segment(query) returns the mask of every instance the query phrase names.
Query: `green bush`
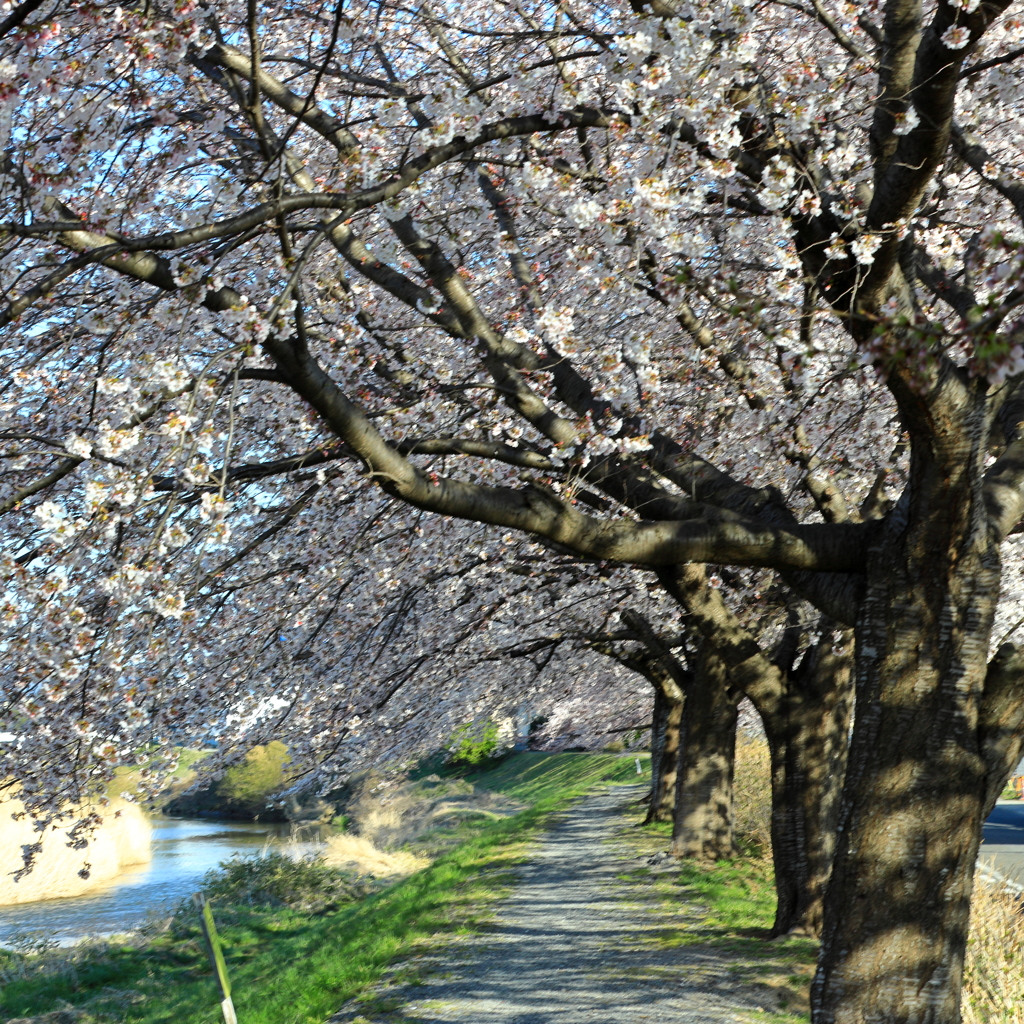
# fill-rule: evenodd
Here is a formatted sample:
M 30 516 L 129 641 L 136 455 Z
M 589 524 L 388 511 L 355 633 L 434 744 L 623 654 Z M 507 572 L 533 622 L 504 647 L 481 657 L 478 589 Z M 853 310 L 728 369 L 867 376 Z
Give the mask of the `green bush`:
M 287 781 L 287 770 L 290 760 L 286 745 L 276 740 L 264 746 L 255 746 L 246 754 L 243 762 L 227 770 L 217 786 L 218 794 L 234 802 L 243 804 L 258 803 L 283 788 Z
M 373 884 L 357 878 L 349 872 L 327 866 L 318 858 L 293 859 L 277 852 L 253 856 L 235 856 L 207 874 L 202 882 L 202 890 L 209 899 L 219 904 L 254 907 L 286 907 L 310 914 L 321 913 L 361 899 L 376 889 Z
M 465 724 L 455 731 L 447 745 L 450 761 L 458 766 L 476 767 L 494 759 L 499 752 L 498 725 L 489 719 L 481 725 L 473 722 Z

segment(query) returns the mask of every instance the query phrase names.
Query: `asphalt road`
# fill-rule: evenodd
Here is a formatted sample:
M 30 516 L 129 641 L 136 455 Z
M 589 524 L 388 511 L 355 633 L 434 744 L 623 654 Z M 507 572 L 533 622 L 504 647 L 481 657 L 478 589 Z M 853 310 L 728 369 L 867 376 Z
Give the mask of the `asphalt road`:
M 982 845 L 979 854 L 979 863 L 990 865 L 1003 876 L 1024 886 L 1024 801 L 1004 801 L 1000 800 L 984 825 Z

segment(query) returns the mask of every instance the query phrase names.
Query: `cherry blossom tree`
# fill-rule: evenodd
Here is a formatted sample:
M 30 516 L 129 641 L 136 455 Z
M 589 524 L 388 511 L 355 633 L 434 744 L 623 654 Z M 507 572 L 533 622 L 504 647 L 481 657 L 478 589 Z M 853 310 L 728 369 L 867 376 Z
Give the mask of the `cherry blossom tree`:
M 1002 577 L 1019 562 L 1011 534 L 1024 512 L 1022 348 L 1021 7 L 1007 0 L 690 4 L 364 2 L 313 11 L 306 5 L 189 1 L 124 9 L 86 2 L 35 6 L 3 37 L 3 343 L 7 521 L 8 715 L 24 737 L 51 705 L 83 712 L 53 746 L 54 774 L 120 754 L 87 713 L 99 701 L 132 727 L 172 663 L 181 671 L 172 718 L 230 699 L 244 717 L 264 713 L 279 684 L 259 671 L 253 607 L 235 621 L 238 674 L 191 673 L 204 654 L 201 620 L 222 572 L 263 570 L 287 587 L 279 564 L 261 564 L 266 529 L 297 564 L 325 564 L 292 525 L 317 500 L 320 537 L 350 532 L 348 495 L 371 486 L 413 509 L 531 535 L 594 562 L 644 565 L 681 593 L 692 562 L 773 569 L 801 597 L 856 633 L 856 718 L 814 997 L 814 1021 L 956 1022 L 969 900 L 981 823 L 1018 753 L 1024 703 L 1017 647 L 993 644 Z
M 851 633 L 811 614 L 795 600 L 781 607 L 775 594 L 759 594 L 756 619 L 734 597 L 756 591 L 754 581 L 733 579 L 731 589 L 712 587 L 702 566 L 691 566 L 664 579 L 665 589 L 685 612 L 681 622 L 662 623 L 658 629 L 632 607 L 619 611 L 622 627 L 613 631 L 576 633 L 575 637 L 647 679 L 655 693 L 652 722 L 652 786 L 647 821 L 673 821 L 673 855 L 714 861 L 734 855 L 732 782 L 738 701 L 746 695 L 762 724 L 771 755 L 771 831 L 777 904 L 773 934 L 820 935 L 825 890 L 830 877 L 837 836 L 839 801 L 845 776 L 853 699 Z M 563 631 L 550 639 L 552 645 L 569 641 L 574 635 Z M 538 650 L 545 641 L 537 637 L 522 646 Z

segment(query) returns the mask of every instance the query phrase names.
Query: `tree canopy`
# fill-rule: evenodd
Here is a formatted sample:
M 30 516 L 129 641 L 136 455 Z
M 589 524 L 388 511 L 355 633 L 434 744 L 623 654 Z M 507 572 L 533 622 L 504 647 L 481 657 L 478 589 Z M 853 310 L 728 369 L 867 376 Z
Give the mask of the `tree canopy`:
M 685 563 L 732 565 L 752 591 L 763 568 L 857 636 L 858 708 L 814 1020 L 955 1021 L 966 909 L 981 816 L 1017 753 L 1024 702 L 1015 647 L 993 648 L 998 615 L 1015 626 L 1016 528 L 1023 515 L 1024 187 L 1020 177 L 1022 5 L 1004 0 L 684 3 L 340 2 L 334 7 L 185 0 L 171 5 L 23 4 L 6 20 L 2 64 L 3 493 L 6 639 L 3 675 L 10 770 L 41 802 L 70 779 L 213 719 L 263 717 L 280 696 L 299 734 L 351 710 L 334 652 L 347 633 L 354 672 L 398 620 L 382 598 L 415 579 L 443 589 L 430 657 L 442 653 L 462 607 L 454 580 L 470 581 L 479 622 L 536 594 L 510 569 L 542 556 L 597 594 L 655 578 L 684 609 L 704 600 Z

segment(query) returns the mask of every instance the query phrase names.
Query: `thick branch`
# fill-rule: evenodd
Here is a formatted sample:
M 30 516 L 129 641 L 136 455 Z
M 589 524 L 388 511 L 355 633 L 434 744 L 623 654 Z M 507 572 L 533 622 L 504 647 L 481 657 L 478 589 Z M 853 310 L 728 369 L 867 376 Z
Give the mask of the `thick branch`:
M 822 464 L 820 459 L 810 451 L 805 429 L 798 426 L 794 432 L 796 442 L 800 447 L 786 452 L 787 458 L 804 468 L 805 474 L 803 485 L 814 501 L 818 510 L 826 521 L 831 523 L 848 522 L 853 518 L 843 495 L 836 485 L 826 477 L 817 474 Z
M 917 276 L 936 297 L 945 302 L 961 316 L 965 321 L 969 321 L 971 313 L 978 305 L 976 297 L 970 289 L 949 278 L 944 269 L 932 263 L 925 249 L 919 245 L 914 248 L 914 270 Z
M 954 22 L 969 30 L 971 44 L 975 43 L 1011 0 L 994 0 L 967 14 L 952 4 L 939 2 L 931 23 L 917 42 L 922 9 L 920 0 L 891 0 L 886 9 L 885 40 L 881 61 L 883 90 L 877 104 L 871 133 L 872 153 L 875 164 L 875 190 L 865 219 L 869 230 L 883 233 L 885 239 L 861 285 L 861 300 L 867 309 L 874 308 L 882 297 L 898 257 L 900 241 L 894 226 L 914 213 L 949 145 L 957 84 L 962 63 L 970 48 L 950 49 L 941 39 Z M 905 110 L 911 100 L 920 122 L 905 135 L 895 136 L 896 114 Z
M 691 675 L 656 634 L 649 622 L 644 616 L 632 609 L 626 609 L 619 615 L 624 624 L 635 631 L 654 660 L 660 664 L 664 673 L 658 677 L 658 685 L 666 697 L 673 702 L 680 703 L 685 699 L 685 691 L 691 680 Z
M 310 99 L 306 100 L 291 91 L 279 80 L 257 65 L 255 81 L 260 93 L 290 115 L 305 124 L 332 144 L 341 154 L 346 155 L 357 149 L 360 144 L 353 134 L 336 118 L 321 109 Z M 253 82 L 253 65 L 248 56 L 233 47 L 222 42 L 208 49 L 202 56 L 194 56 L 192 61 L 198 65 L 205 62 L 241 75 L 249 82 Z
M 19 27 L 27 18 L 31 14 L 41 7 L 45 0 L 23 0 L 21 4 L 16 5 L 9 15 L 0 24 L 0 38 L 4 37 L 13 30 Z
M 665 589 L 687 612 L 698 630 L 712 646 L 727 668 L 731 682 L 746 693 L 764 717 L 778 713 L 784 682 L 779 668 L 761 649 L 755 640 L 728 608 L 719 592 L 709 585 L 703 565 L 693 564 L 661 570 L 657 576 Z
M 442 514 L 532 532 L 589 557 L 650 565 L 674 564 L 685 561 L 709 561 L 741 565 L 760 565 L 841 572 L 858 570 L 863 564 L 863 545 L 867 538 L 863 527 L 807 525 L 781 529 L 752 520 L 717 523 L 708 521 L 651 523 L 597 520 L 582 513 L 559 496 L 531 485 L 521 490 L 475 485 L 441 477 L 432 480 L 386 443 L 362 410 L 350 401 L 307 352 L 296 352 L 289 343 L 270 336 L 264 345 L 304 399 L 314 406 L 335 433 L 355 451 L 384 491 L 417 507 Z
M 987 767 L 987 811 L 991 809 L 1003 786 L 1007 775 L 1020 758 L 1024 735 L 1024 651 L 1016 645 L 1007 643 L 1001 646 L 989 664 L 986 676 L 984 694 L 979 713 L 979 734 L 982 755 Z
M 1001 195 L 1011 203 L 1021 220 L 1024 221 L 1024 186 L 1005 175 L 1000 174 L 992 175 L 990 169 L 996 166 L 988 153 L 981 144 L 968 138 L 959 126 L 954 126 L 952 138 L 954 150 L 960 158 Z
M 482 349 L 482 361 L 497 386 L 506 404 L 555 444 L 568 445 L 576 443 L 579 437 L 575 424 L 556 414 L 513 367 L 536 368 L 540 360 L 526 348 L 503 337 L 491 326 L 455 269 L 437 244 L 419 234 L 411 218 L 407 216 L 390 222 L 397 237 L 421 264 L 433 283 L 451 306 L 467 334 L 476 338 Z
M 27 498 L 51 486 L 77 469 L 85 459 L 70 457 L 61 461 L 53 470 L 42 477 L 20 489 L 0 504 L 0 516 L 14 509 Z
M 998 459 L 986 472 L 984 493 L 987 510 L 994 528 L 1001 539 L 1007 537 L 1024 515 L 1024 439 L 1018 439 L 1009 445 Z
M 870 133 L 871 150 L 875 165 L 876 191 L 900 140 L 894 133 L 897 115 L 905 111 L 910 103 L 916 57 L 921 35 L 922 5 L 921 0 L 891 0 L 885 6 L 882 40 L 879 57 L 879 92 Z
M 961 71 L 960 77 L 965 78 L 996 66 L 1014 61 L 1024 55 L 1024 47 L 1020 47 L 1005 54 L 969 66 Z

